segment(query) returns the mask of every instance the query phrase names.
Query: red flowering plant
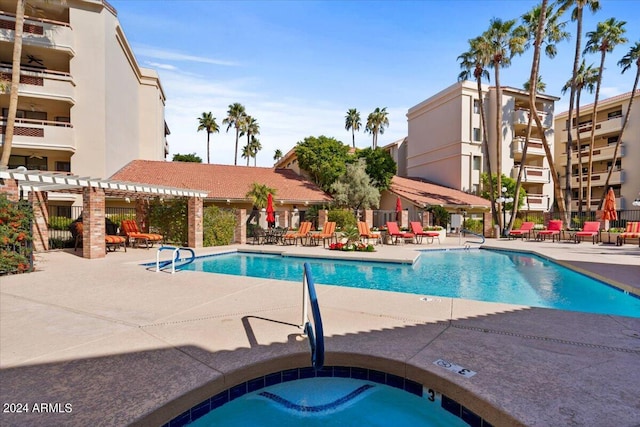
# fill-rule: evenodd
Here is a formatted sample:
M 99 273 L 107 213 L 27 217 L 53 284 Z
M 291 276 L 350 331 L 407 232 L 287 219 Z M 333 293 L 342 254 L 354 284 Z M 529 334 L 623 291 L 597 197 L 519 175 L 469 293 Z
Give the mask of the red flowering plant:
M 350 251 L 369 252 L 375 252 L 375 247 L 371 244 L 366 245 L 359 241 L 360 237 L 359 231 L 354 227 L 348 227 L 343 230 L 342 234 L 346 239 L 346 243 L 340 242 L 330 244 L 329 249 L 332 250 Z
M 29 206 L 21 202 L 10 202 L 5 194 L 0 194 L 0 275 L 26 272 L 31 270 L 32 266 L 31 260 L 32 254 L 30 242 L 32 241 L 31 228 L 32 213 Z

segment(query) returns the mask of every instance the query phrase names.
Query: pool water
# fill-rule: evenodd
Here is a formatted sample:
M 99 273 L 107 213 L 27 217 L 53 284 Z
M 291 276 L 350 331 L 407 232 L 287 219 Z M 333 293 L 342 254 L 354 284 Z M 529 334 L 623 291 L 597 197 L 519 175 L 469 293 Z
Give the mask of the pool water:
M 195 262 L 184 267 L 189 270 L 292 281 L 301 281 L 304 261 L 310 264 L 316 284 L 325 284 L 426 295 L 459 298 L 594 313 L 640 317 L 640 299 L 579 273 L 537 256 L 523 253 L 482 250 L 467 250 L 463 251 L 434 251 L 422 253 L 414 264 L 406 264 L 284 257 L 277 255 L 242 253 L 234 253 L 198 258 Z
M 223 405 L 191 423 L 190 426 L 248 426 L 282 427 L 291 426 L 320 427 L 341 426 L 388 426 L 392 425 L 413 426 L 440 426 L 444 427 L 469 426 L 464 421 L 441 407 L 437 399 L 432 401 L 383 384 L 348 378 L 309 378 L 275 385 L 247 394 Z

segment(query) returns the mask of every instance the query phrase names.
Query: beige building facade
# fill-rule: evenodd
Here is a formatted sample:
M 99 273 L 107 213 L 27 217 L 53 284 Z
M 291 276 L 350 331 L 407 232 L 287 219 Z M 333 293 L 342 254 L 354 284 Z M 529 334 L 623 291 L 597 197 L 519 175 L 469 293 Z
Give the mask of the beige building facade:
M 66 0 L 66 2 L 29 2 L 26 11 L 21 62 L 21 82 L 19 90 L 18 112 L 9 168 L 24 166 L 28 169 L 67 172 L 82 176 L 109 177 L 133 159 L 164 160 L 168 152 L 167 134 L 168 130 L 164 117 L 165 95 L 158 76 L 154 70 L 140 67 L 135 58 L 118 20 L 116 10 L 104 0 Z M 15 20 L 16 2 L 12 0 L 0 0 L 0 73 L 10 79 L 12 70 L 12 55 L 15 38 Z M 1 94 L 0 99 L 2 142 L 8 113 L 9 94 Z
M 613 168 L 609 184 L 616 196 L 616 205 L 618 209 L 632 209 L 634 200 L 639 197 L 640 187 L 640 116 L 640 89 L 634 93 L 634 104 L 623 135 L 616 159 L 613 158 L 615 147 L 620 135 L 624 118 L 627 112 L 631 98 L 631 92 L 599 101 L 595 124 L 593 154 L 591 171 L 588 167 L 588 159 L 591 141 L 590 140 L 593 123 L 593 104 L 580 107 L 580 118 L 572 120 L 572 165 L 571 169 L 572 211 L 578 211 L 580 179 L 582 183 L 582 210 L 587 212 L 587 185 L 588 175 L 591 174 L 591 211 L 597 210 L 600 199 L 603 193 L 608 190 L 605 186 L 608 171 Z M 556 116 L 555 153 L 556 167 L 561 176 L 561 187 L 566 190 L 565 178 L 567 173 L 567 161 L 566 148 L 568 141 L 568 112 L 563 112 Z

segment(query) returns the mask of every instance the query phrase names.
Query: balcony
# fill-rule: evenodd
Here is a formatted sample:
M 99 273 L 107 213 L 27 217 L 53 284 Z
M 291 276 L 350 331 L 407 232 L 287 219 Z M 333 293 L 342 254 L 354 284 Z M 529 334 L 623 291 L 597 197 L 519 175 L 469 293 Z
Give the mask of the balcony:
M 626 202 L 624 197 L 616 197 L 616 206 L 617 210 L 623 210 L 627 209 Z M 591 211 L 596 211 L 599 207 L 600 197 L 592 197 L 591 202 Z M 571 208 L 573 212 L 577 212 L 579 203 L 577 199 L 572 199 Z M 587 206 L 586 202 L 586 198 L 583 198 L 582 203 L 583 211 L 585 211 Z
M 548 211 L 550 207 L 550 196 L 541 194 L 527 194 L 526 196 L 525 203 L 524 207 L 528 210 L 533 211 Z
M 545 156 L 545 153 L 543 145 L 542 140 L 537 138 L 530 138 L 527 150 L 527 156 Z M 515 137 L 512 142 L 512 154 L 515 160 L 521 159 L 524 148 L 525 141 L 525 137 Z
M 19 90 L 20 96 L 25 96 L 65 101 L 72 105 L 75 104 L 74 95 L 74 91 L 75 85 L 69 73 L 62 72 L 25 66 L 21 66 L 21 70 L 20 81 L 21 85 Z M 11 80 L 12 67 L 5 64 L 0 64 L 0 74 L 8 80 Z
M 605 135 L 618 133 L 622 128 L 623 117 L 615 117 L 610 119 L 602 121 L 596 123 L 595 133 L 594 134 L 596 139 L 601 136 Z M 582 142 L 589 140 L 591 135 L 592 125 L 592 121 L 579 126 L 580 138 Z M 568 140 L 566 128 L 560 131 L 561 143 L 566 143 Z M 575 128 L 572 131 L 572 139 L 575 143 L 577 140 L 577 134 Z
M 36 149 L 43 149 L 73 152 L 76 150 L 73 126 L 69 123 L 53 121 L 48 121 L 28 119 L 16 119 L 16 123 L 14 133 L 13 147 L 19 148 Z M 5 117 L 0 117 L 0 133 L 3 141 L 7 122 Z
M 551 179 L 550 170 L 547 168 L 531 166 L 525 166 L 522 177 L 522 183 L 550 183 Z M 517 179 L 519 172 L 520 167 L 517 166 L 512 168 L 511 178 Z
M 522 125 L 526 126 L 528 123 L 530 112 L 530 110 L 526 109 L 516 109 L 513 113 L 513 125 Z M 553 116 L 544 112 L 538 112 L 538 116 L 540 119 L 544 128 L 547 129 L 551 128 L 553 125 Z M 536 127 L 535 119 L 532 123 L 534 128 Z
M 608 172 L 606 169 L 602 171 L 594 171 L 591 175 L 591 186 L 593 187 L 604 186 Z M 625 175 L 624 170 L 614 170 L 611 175 L 609 185 L 623 184 L 625 180 Z M 589 179 L 585 173 L 582 177 L 576 176 L 572 177 L 572 187 L 577 188 L 581 177 L 584 187 Z
M 595 145 L 593 152 L 593 162 L 608 161 L 612 161 L 615 148 L 615 143 L 601 146 Z M 588 147 L 584 147 L 580 153 L 583 165 L 588 161 L 589 151 Z M 626 154 L 626 148 L 623 142 L 619 147 L 617 157 L 622 159 Z M 578 153 L 574 151 L 572 154 L 572 164 L 578 164 Z M 559 161 L 562 164 L 566 164 L 566 154 L 562 153 L 559 157 Z
M 25 19 L 23 37 L 23 44 L 28 45 L 52 48 L 68 52 L 72 56 L 74 55 L 73 42 L 73 33 L 69 24 L 64 22 L 29 17 Z M 0 12 L 0 40 L 13 43 L 15 37 L 14 33 L 15 29 L 15 15 L 4 12 Z

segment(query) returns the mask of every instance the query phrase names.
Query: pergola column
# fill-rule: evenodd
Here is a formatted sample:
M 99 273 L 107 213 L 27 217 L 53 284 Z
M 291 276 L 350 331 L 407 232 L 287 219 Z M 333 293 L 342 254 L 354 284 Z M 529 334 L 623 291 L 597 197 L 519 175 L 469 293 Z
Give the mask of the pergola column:
M 49 247 L 48 220 L 49 217 L 48 212 L 47 201 L 48 197 L 46 192 L 36 191 L 38 192 L 30 191 L 28 197 L 28 201 L 32 207 L 33 215 L 32 227 L 33 245 L 35 251 L 47 251 Z
M 363 213 L 363 221 L 366 222 L 367 226 L 371 229 L 374 225 L 374 215 L 373 210 L 369 209 L 365 209 Z
M 235 214 L 236 218 L 235 219 L 235 223 L 236 225 L 234 231 L 234 236 L 233 243 L 246 244 L 246 209 L 238 209 Z
M 105 236 L 105 194 L 104 189 L 95 187 L 83 187 L 83 257 L 91 259 L 98 258 L 104 258 L 106 253 Z
M 188 208 L 188 247 L 193 248 L 203 248 L 203 199 L 199 197 L 189 197 L 187 202 Z
M 483 212 L 483 223 L 484 225 L 483 230 L 483 234 L 485 237 L 492 236 L 494 230 L 493 226 L 493 222 L 492 215 L 490 211 L 486 212 Z M 494 237 L 500 237 L 498 236 L 493 236 Z
M 0 193 L 6 194 L 8 200 L 14 202 L 18 202 L 20 197 L 18 180 L 9 178 L 7 179 L 0 179 Z
M 324 225 L 328 220 L 328 211 L 325 209 L 322 209 L 318 210 L 318 227 L 324 227 Z

